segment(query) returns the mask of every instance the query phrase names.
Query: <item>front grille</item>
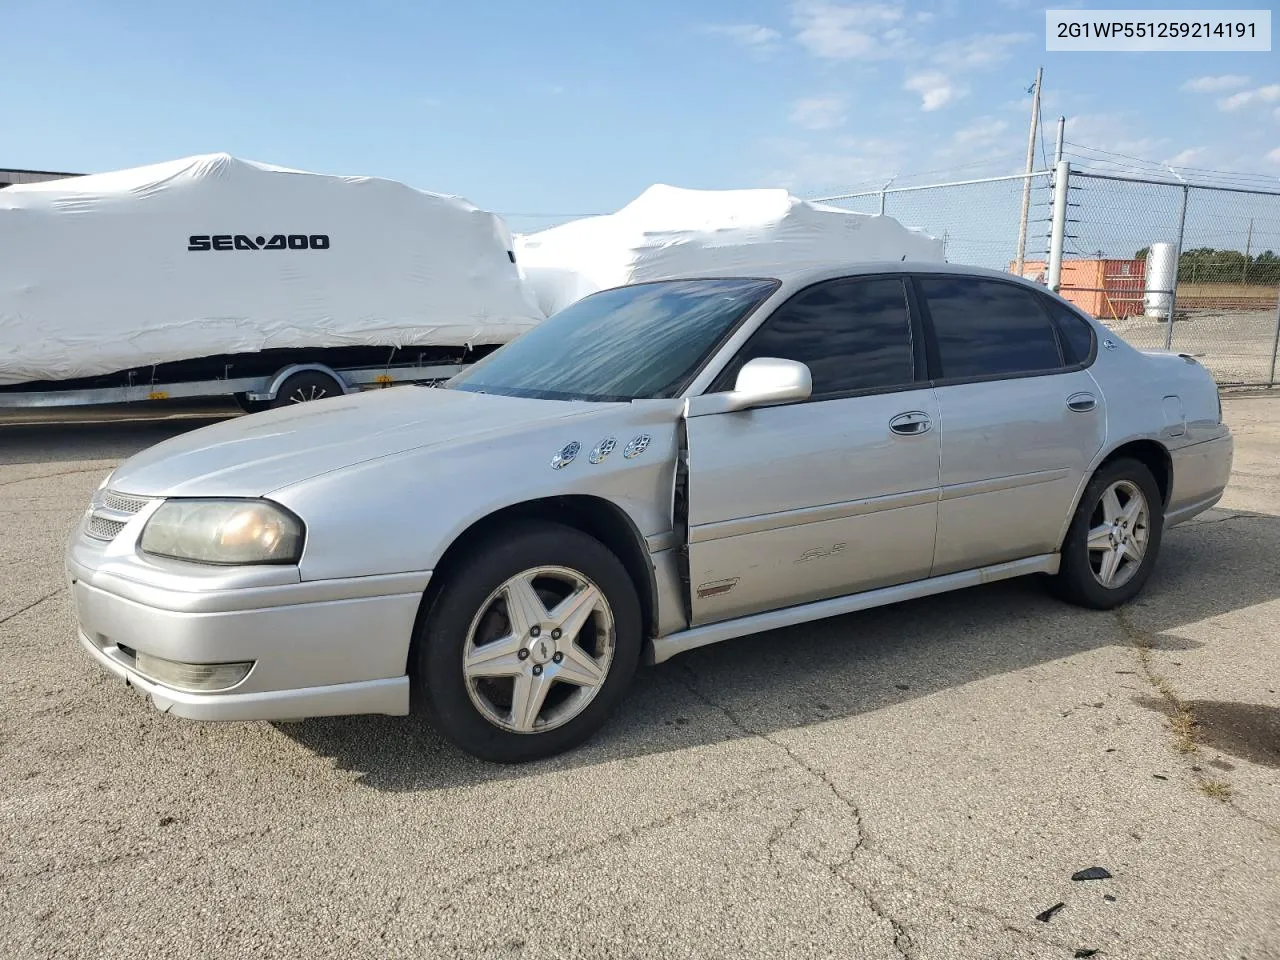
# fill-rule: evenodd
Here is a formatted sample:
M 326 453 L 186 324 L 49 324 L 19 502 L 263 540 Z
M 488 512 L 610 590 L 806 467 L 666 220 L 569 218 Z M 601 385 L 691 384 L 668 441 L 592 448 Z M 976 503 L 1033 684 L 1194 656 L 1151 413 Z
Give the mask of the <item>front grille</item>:
M 114 539 L 124 527 L 130 518 L 142 510 L 150 503 L 152 498 L 134 496 L 109 490 L 96 493 L 90 507 L 90 514 L 85 529 L 85 534 L 94 539 L 108 542 Z
M 107 510 L 118 513 L 132 515 L 142 510 L 148 502 L 148 498 L 136 497 L 108 490 L 104 494 L 101 505 Z
M 86 534 L 93 538 L 105 541 L 112 541 L 125 526 L 125 521 L 115 520 L 99 515 L 91 515 L 86 528 Z

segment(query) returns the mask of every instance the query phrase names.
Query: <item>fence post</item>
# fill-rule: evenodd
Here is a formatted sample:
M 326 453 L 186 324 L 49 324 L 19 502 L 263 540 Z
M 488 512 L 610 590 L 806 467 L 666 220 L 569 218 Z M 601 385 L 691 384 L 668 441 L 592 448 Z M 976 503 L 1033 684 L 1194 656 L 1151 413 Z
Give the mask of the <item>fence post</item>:
M 1189 191 L 1189 186 L 1183 183 L 1182 190 L 1177 238 L 1175 243 L 1174 264 L 1174 277 L 1170 295 L 1165 342 L 1165 349 L 1169 351 L 1172 347 L 1174 320 L 1177 298 L 1177 291 L 1180 269 L 1180 263 L 1184 240 L 1185 222 Z
M 884 217 L 886 206 L 886 192 L 883 188 L 879 194 L 879 215 Z
M 1273 342 L 1273 347 L 1268 384 L 1269 388 L 1277 385 L 1276 379 L 1277 371 L 1277 354 L 1280 353 L 1280 291 L 1278 291 L 1275 331 Z
M 1047 271 L 1047 285 L 1054 293 L 1059 291 L 1069 194 L 1070 160 L 1060 160 L 1055 167 L 1054 194 L 1049 256 Z

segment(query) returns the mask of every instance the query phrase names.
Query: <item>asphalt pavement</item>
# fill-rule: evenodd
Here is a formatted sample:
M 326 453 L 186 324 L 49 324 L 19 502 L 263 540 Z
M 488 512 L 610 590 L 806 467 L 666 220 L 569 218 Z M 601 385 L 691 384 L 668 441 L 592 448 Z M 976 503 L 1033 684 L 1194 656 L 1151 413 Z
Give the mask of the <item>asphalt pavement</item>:
M 160 714 L 89 661 L 76 646 L 62 568 L 63 542 L 99 481 L 123 456 L 229 412 L 173 409 L 160 416 L 24 417 L 0 426 L 0 952 L 6 958 L 258 957 L 611 957 L 1070 958 L 1095 949 L 1101 958 L 1280 958 L 1280 397 L 1227 400 L 1224 404 L 1237 438 L 1236 472 L 1220 508 L 1168 533 L 1154 577 L 1138 602 L 1116 613 L 1083 612 L 1051 600 L 1034 578 L 1008 582 L 711 646 L 642 672 L 623 707 L 597 739 L 570 755 L 514 769 L 470 760 L 415 720 L 371 717 L 207 726 Z M 1103 866 L 1108 879 L 1072 880 L 1074 872 Z

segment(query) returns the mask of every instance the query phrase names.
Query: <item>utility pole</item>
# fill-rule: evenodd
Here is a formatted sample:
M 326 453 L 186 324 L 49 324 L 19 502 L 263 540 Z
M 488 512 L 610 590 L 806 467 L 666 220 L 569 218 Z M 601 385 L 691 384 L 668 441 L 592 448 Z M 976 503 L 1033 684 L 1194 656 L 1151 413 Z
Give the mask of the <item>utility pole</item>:
M 1242 273 L 1242 284 L 1247 284 L 1247 280 L 1251 251 L 1251 242 L 1254 223 L 1254 219 L 1250 218 L 1247 235 L 1245 250 L 1244 263 Z
M 1057 123 L 1057 129 L 1055 146 L 1054 165 L 1063 159 L 1064 144 L 1065 126 L 1066 119 L 1065 116 L 1059 116 Z
M 1015 272 L 1019 277 L 1024 273 L 1025 253 L 1029 214 L 1031 185 L 1030 176 L 1034 167 L 1035 142 L 1039 118 L 1043 67 L 1038 68 L 1034 85 L 1025 169 L 1025 174 L 1021 204 L 1015 266 Z

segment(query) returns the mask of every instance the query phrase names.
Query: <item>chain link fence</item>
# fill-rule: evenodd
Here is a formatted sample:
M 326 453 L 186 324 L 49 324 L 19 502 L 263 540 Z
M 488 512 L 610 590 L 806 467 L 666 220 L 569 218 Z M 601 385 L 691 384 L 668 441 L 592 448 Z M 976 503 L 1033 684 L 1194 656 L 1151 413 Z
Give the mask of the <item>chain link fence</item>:
M 943 241 L 947 261 L 1007 270 L 1015 258 L 1024 184 L 1030 183 L 1029 223 L 1026 244 L 1026 258 L 1043 262 L 1047 258 L 1052 196 L 1050 171 L 1040 171 L 1027 176 L 1017 175 L 921 186 L 895 188 L 823 198 L 817 201 L 855 212 L 887 215 L 910 227 L 919 229 Z
M 1137 180 L 1068 169 L 1068 201 L 1059 292 L 1107 323 L 1129 342 L 1143 348 L 1168 348 L 1194 356 L 1207 366 L 1221 385 L 1277 385 L 1277 339 L 1280 327 L 1280 194 L 1149 180 Z
M 1024 185 L 1030 185 L 1023 276 L 1058 287 L 1061 294 L 1140 349 L 1173 349 L 1199 358 L 1223 386 L 1278 386 L 1277 352 L 1280 347 L 1280 192 L 1242 190 L 1115 176 L 1071 168 L 1065 162 L 1052 171 L 914 187 L 890 188 L 817 200 L 859 213 L 885 214 L 943 240 L 946 260 L 1015 272 Z M 1055 225 L 1054 186 L 1062 178 L 1065 202 Z M 1060 231 L 1060 260 L 1051 255 L 1054 226 Z

